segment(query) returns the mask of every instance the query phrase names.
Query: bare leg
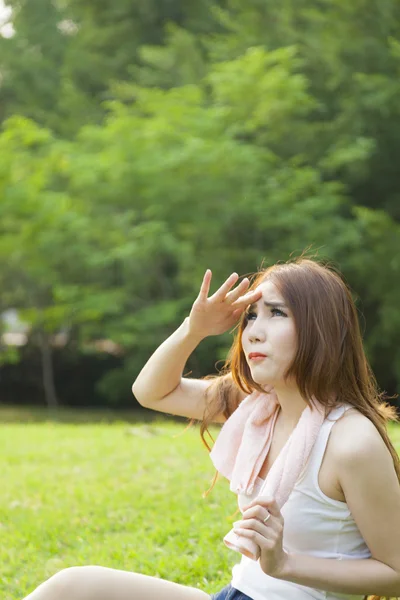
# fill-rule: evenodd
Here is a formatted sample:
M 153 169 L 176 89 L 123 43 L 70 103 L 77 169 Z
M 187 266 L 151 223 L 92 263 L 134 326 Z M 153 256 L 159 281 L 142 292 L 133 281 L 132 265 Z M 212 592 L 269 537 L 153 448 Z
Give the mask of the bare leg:
M 204 592 L 195 588 L 185 586 L 165 580 L 135 573 L 96 566 L 86 566 L 82 567 L 72 567 L 61 571 L 42 584 L 28 596 L 24 600 L 210 600 L 210 596 Z

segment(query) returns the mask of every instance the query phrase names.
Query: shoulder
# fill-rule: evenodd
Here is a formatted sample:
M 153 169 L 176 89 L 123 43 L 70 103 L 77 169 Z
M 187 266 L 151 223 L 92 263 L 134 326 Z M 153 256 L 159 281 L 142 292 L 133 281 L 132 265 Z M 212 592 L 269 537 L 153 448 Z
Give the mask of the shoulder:
M 332 428 L 330 441 L 333 454 L 339 467 L 344 460 L 347 463 L 354 460 L 358 462 L 376 456 L 376 452 L 391 455 L 383 439 L 374 423 L 368 418 L 355 408 L 349 408 L 336 422 Z
M 336 478 L 345 496 L 351 487 L 358 485 L 362 488 L 363 483 L 370 485 L 371 481 L 384 480 L 386 485 L 391 485 L 393 489 L 398 487 L 399 483 L 394 466 L 393 458 L 383 438 L 374 423 L 356 409 L 351 408 L 333 425 L 331 433 L 331 452 Z
M 332 427 L 333 452 L 338 480 L 347 504 L 362 536 L 371 552 L 372 557 L 390 566 L 400 572 L 400 556 L 398 550 L 398 541 L 400 534 L 400 487 L 392 456 L 374 423 L 355 409 L 349 409 Z

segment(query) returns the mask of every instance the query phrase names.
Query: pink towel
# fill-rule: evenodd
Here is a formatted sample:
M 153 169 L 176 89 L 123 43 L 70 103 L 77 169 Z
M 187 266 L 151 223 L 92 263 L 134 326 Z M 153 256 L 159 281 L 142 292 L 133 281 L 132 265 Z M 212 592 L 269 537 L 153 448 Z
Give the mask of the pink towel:
M 245 398 L 231 416 L 224 424 L 210 455 L 216 469 L 230 481 L 230 489 L 236 493 L 253 494 L 254 485 L 271 446 L 273 432 L 280 406 L 272 387 L 264 393 L 254 392 Z M 286 502 L 308 459 L 325 417 L 325 407 L 314 398 L 311 400 L 312 410 L 307 406 L 303 411 L 295 428 L 272 466 L 258 496 L 265 495 L 274 497 L 280 509 Z M 251 540 L 238 536 L 232 530 L 224 537 L 224 544 L 256 561 L 259 557 L 258 546 Z

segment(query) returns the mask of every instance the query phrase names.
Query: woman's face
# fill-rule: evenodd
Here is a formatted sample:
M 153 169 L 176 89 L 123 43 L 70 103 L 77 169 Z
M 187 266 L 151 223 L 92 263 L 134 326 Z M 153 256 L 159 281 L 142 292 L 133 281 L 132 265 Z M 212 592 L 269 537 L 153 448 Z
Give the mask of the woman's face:
M 260 385 L 271 385 L 278 388 L 284 383 L 283 376 L 295 355 L 297 347 L 297 338 L 293 316 L 272 281 L 265 281 L 256 288 L 262 291 L 262 297 L 247 310 L 248 319 L 242 334 L 242 346 L 253 380 Z M 252 353 L 261 353 L 264 357 L 252 357 Z

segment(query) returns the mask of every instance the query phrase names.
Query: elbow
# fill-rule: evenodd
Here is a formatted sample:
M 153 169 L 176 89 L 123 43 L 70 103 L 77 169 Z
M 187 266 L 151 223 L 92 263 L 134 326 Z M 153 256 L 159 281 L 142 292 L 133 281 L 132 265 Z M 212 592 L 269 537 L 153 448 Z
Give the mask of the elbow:
M 140 392 L 137 385 L 136 384 L 135 386 L 136 382 L 134 382 L 131 389 L 133 395 L 139 404 L 144 407 L 148 407 L 146 406 L 145 397 Z

